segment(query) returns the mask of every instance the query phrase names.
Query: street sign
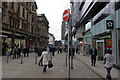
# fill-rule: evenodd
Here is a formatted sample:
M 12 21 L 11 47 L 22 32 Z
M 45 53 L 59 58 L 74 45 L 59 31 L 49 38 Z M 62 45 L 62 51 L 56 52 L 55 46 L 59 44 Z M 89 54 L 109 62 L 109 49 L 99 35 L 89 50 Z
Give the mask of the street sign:
M 63 21 L 65 21 L 66 22 L 69 18 L 69 10 L 65 10 L 63 14 Z
M 114 29 L 114 24 L 113 20 L 106 20 L 106 29 Z

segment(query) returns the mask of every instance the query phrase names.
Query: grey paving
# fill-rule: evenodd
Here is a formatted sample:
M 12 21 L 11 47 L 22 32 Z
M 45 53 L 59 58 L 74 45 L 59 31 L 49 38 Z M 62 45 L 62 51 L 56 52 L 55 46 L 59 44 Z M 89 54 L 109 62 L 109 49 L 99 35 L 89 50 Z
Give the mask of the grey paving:
M 87 66 L 98 74 L 102 77 L 105 78 L 106 76 L 106 71 L 104 67 L 104 65 L 102 61 L 97 60 L 95 68 L 94 66 L 91 66 L 90 58 L 88 56 L 84 56 L 76 54 L 77 58 L 78 58 L 84 62 Z M 118 71 L 120 71 L 114 68 L 111 70 L 112 79 L 113 78 L 118 78 Z
M 6 63 L 6 57 L 2 57 L 2 77 L 5 78 L 67 78 L 68 76 L 68 70 L 66 66 L 65 65 L 65 57 L 66 57 L 65 53 L 61 54 L 57 54 L 53 57 L 53 61 L 54 67 L 50 69 L 47 69 L 47 72 L 45 73 L 42 72 L 42 68 L 44 67 L 39 66 L 36 64 L 35 63 L 35 53 L 31 53 L 29 57 L 27 57 L 23 58 L 23 64 L 20 64 L 21 60 L 19 59 L 13 59 L 9 58 L 9 63 Z M 97 72 L 100 75 L 104 78 L 106 73 L 104 68 L 104 64 L 100 63 L 102 62 L 97 61 L 97 63 L 96 67 L 90 66 L 90 59 L 86 56 L 84 56 L 76 54 L 75 58 L 74 59 L 74 69 L 69 71 L 72 73 L 70 74 L 71 78 L 101 78 L 96 74 Z M 117 78 L 118 78 L 118 74 L 116 69 L 112 69 L 112 77 Z M 84 64 L 79 60 L 81 60 L 86 64 Z M 96 73 L 95 74 L 92 70 L 94 70 Z

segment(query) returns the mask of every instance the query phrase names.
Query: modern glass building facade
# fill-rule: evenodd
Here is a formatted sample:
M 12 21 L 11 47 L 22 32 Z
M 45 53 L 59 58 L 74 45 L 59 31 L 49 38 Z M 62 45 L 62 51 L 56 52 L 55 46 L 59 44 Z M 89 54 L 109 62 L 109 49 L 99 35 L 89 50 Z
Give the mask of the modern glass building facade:
M 89 54 L 89 50 L 93 44 L 94 45 L 97 47 L 98 51 L 98 58 L 99 60 L 103 60 L 103 57 L 106 52 L 107 49 L 109 49 L 111 50 L 113 55 L 114 55 L 114 64 L 118 67 L 120 67 L 120 22 L 119 24 L 120 20 L 120 1 L 115 1 L 111 0 L 110 2 L 93 2 L 95 3 L 89 2 L 83 2 L 79 3 L 79 8 L 78 10 L 80 11 L 77 11 L 79 15 L 78 17 L 79 19 L 74 26 L 77 30 L 78 29 L 82 27 L 84 27 L 85 28 L 83 38 L 83 42 L 87 43 L 84 46 L 83 44 L 84 48 L 83 51 L 85 55 L 88 54 Z M 107 20 L 112 20 L 113 22 L 113 27 L 115 28 L 107 29 L 107 25 L 106 21 L 109 21 Z M 73 5 L 75 5 L 76 2 L 75 1 Z M 89 25 L 87 24 L 90 23 Z

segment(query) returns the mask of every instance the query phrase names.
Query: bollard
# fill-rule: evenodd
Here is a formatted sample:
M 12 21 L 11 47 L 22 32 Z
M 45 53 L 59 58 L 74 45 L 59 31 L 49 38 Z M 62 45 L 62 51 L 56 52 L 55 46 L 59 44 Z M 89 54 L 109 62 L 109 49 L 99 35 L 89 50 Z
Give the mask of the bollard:
M 37 64 L 37 54 L 36 52 L 35 59 L 35 64 Z
M 66 54 L 66 63 L 65 63 L 67 67 L 67 52 Z
M 7 55 L 7 64 L 8 62 L 8 53 Z
M 71 69 L 74 69 L 73 64 L 73 54 L 71 57 Z

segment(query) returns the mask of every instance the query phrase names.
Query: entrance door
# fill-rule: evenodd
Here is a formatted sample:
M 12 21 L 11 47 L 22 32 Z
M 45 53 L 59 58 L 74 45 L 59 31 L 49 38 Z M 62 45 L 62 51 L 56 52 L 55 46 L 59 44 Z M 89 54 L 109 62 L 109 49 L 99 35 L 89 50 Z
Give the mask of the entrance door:
M 103 60 L 104 54 L 104 40 L 97 40 L 97 48 L 98 56 L 98 60 Z

